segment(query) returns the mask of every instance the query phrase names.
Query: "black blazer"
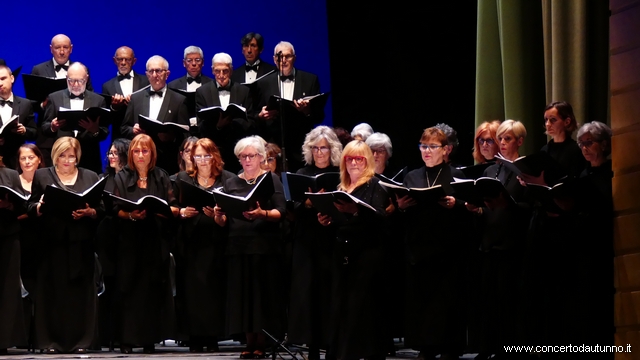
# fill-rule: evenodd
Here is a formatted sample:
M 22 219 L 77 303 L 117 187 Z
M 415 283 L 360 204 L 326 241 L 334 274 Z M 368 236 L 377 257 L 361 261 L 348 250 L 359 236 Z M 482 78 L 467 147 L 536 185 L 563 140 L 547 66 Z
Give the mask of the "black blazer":
M 182 90 L 186 90 L 187 88 L 187 75 L 182 76 L 182 77 L 175 79 L 168 83 L 168 87 L 173 89 Z M 204 75 L 201 74 L 201 85 L 204 85 L 213 81 L 213 79 Z
M 0 233 L 0 241 L 4 237 L 16 234 L 20 231 L 20 225 L 17 219 L 17 215 L 23 213 L 27 208 L 14 203 L 14 210 L 0 209 L 0 227 L 2 230 Z M 0 184 L 11 188 L 19 193 L 24 193 L 19 176 L 17 171 L 4 167 L 0 168 Z
M 18 164 L 16 160 L 18 148 L 28 140 L 35 141 L 37 133 L 37 126 L 35 120 L 33 105 L 30 100 L 16 96 L 14 94 L 12 115 L 19 115 L 18 122 L 26 127 L 26 132 L 23 134 L 18 134 L 6 129 L 6 133 L 0 134 L 0 139 L 4 139 L 4 144 L 0 146 L 0 156 L 2 156 L 4 164 L 10 168 L 17 169 Z M 10 119 L 2 119 L 3 123 Z
M 78 166 L 85 168 L 100 174 L 102 167 L 102 155 L 100 149 L 100 142 L 106 139 L 109 134 L 108 126 L 106 126 L 106 122 L 101 120 L 99 130 L 96 136 L 85 130 L 78 133 L 76 138 L 79 140 L 82 150 L 81 158 Z M 45 108 L 44 120 L 41 126 L 41 130 L 44 135 L 56 139 L 65 136 L 74 137 L 74 131 L 65 131 L 59 130 L 55 133 L 51 131 L 51 123 L 58 115 L 59 107 L 70 108 L 70 94 L 68 89 L 59 91 L 55 92 L 49 95 L 49 100 Z M 106 103 L 103 97 L 91 91 L 85 91 L 84 96 L 84 104 L 83 108 L 96 107 L 106 107 Z
M 31 74 L 36 75 L 50 77 L 56 77 L 56 73 L 54 67 L 52 58 L 40 64 L 35 65 L 32 69 Z M 86 90 L 93 91 L 90 74 L 86 86 Z M 70 65 L 75 62 L 70 60 L 69 63 Z M 88 73 L 89 71 L 87 66 Z
M 123 137 L 120 130 L 126 111 L 127 107 L 126 105 L 114 110 L 112 114 L 111 129 L 112 139 Z M 102 93 L 109 95 L 123 94 L 123 92 L 119 82 L 116 76 L 106 82 L 102 86 Z M 132 70 L 135 75 L 133 77 L 133 92 L 141 89 L 150 84 L 146 75 L 137 73 Z
M 232 74 L 231 79 L 233 82 L 242 83 L 246 82 L 246 60 L 244 64 L 235 69 Z M 263 60 L 259 58 L 260 62 L 258 68 L 256 79 L 266 74 L 271 71 L 276 70 L 276 68 L 274 65 L 267 63 Z

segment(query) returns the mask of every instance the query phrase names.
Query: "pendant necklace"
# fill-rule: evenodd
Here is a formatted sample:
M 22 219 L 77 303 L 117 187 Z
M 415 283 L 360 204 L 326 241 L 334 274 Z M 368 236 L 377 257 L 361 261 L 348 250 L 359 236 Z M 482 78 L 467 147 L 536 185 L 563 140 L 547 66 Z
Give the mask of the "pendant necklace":
M 429 176 L 428 171 L 426 173 L 428 189 L 429 188 L 432 186 L 429 180 Z M 434 180 L 433 185 L 435 185 L 439 176 L 441 172 L 442 168 L 441 167 L 435 179 Z

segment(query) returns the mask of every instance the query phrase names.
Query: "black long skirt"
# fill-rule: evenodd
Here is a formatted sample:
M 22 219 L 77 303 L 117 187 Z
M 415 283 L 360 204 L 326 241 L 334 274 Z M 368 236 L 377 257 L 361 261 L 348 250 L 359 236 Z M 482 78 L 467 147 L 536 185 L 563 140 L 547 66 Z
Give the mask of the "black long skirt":
M 0 345 L 0 349 L 27 344 L 27 335 L 24 318 L 23 303 L 21 296 L 20 275 L 20 244 L 18 234 L 0 238 Z

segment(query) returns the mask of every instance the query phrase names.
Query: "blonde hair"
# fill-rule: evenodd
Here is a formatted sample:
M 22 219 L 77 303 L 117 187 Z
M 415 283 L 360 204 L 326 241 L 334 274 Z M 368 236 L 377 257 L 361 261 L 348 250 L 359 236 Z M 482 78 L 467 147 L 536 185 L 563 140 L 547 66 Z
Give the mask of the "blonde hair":
M 345 158 L 347 156 L 362 156 L 365 158 L 366 166 L 362 176 L 356 181 L 355 188 L 369 181 L 373 177 L 375 176 L 375 163 L 371 149 L 364 141 L 359 140 L 355 140 L 348 143 L 345 147 L 342 153 L 342 157 L 340 161 L 340 179 L 341 181 L 338 187 L 339 190 L 347 191 L 348 188 L 351 187 L 351 178 L 347 170 L 347 166 Z
M 80 162 L 81 156 L 81 147 L 79 142 L 76 138 L 65 136 L 57 139 L 52 146 L 51 155 L 52 164 L 56 164 L 56 160 L 61 154 L 70 149 L 73 149 L 76 157 L 76 165 Z

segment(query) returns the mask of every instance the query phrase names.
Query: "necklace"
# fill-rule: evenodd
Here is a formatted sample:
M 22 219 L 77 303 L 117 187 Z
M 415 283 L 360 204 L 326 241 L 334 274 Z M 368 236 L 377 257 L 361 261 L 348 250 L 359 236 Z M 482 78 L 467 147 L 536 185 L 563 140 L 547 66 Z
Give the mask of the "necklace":
M 440 168 L 436 177 L 433 182 L 434 187 L 436 183 L 439 176 L 441 172 L 442 168 Z M 429 189 L 432 185 L 430 181 L 429 182 L 429 177 L 428 170 L 426 174 L 427 180 L 427 184 Z
M 207 186 L 209 181 L 210 177 L 203 177 L 198 174 L 199 175 L 197 175 L 199 179 L 205 182 L 205 184 L 203 185 Z
M 248 185 L 254 185 L 256 183 L 257 179 L 261 174 L 262 176 L 262 172 L 261 170 L 258 174 L 258 175 L 251 179 L 247 179 L 245 174 L 244 173 L 242 174 L 244 179 Z
M 139 180 L 142 181 L 147 181 L 148 177 L 139 177 Z

